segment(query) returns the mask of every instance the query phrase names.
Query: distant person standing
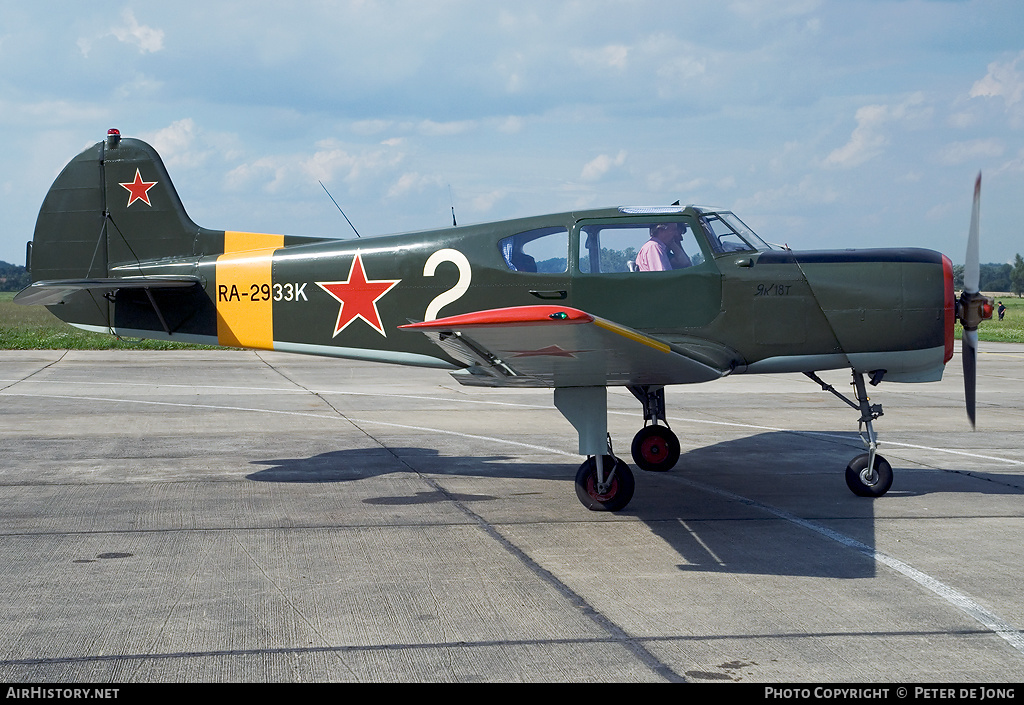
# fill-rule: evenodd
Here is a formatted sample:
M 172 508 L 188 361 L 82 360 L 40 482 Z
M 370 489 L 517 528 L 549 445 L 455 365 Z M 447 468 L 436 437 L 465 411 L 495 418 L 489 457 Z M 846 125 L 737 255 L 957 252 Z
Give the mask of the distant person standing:
M 1002 321 L 1004 317 L 1006 309 L 1005 305 L 1000 301 L 998 304 L 998 320 Z

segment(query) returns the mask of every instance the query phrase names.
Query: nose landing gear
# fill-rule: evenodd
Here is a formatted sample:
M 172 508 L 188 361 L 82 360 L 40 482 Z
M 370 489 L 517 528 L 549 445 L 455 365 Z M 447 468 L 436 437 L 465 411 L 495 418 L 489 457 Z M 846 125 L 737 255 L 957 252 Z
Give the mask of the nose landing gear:
M 893 472 L 889 463 L 882 456 L 875 454 L 872 466 L 869 453 L 856 456 L 849 464 L 846 470 L 846 482 L 849 488 L 855 495 L 865 497 L 879 497 L 883 495 L 890 489 L 893 479 Z
M 862 429 L 861 436 L 869 452 L 856 456 L 847 466 L 845 478 L 849 488 L 856 496 L 871 497 L 881 497 L 890 489 L 893 479 L 893 472 L 891 466 L 885 458 L 877 454 L 877 437 L 873 429 L 872 422 L 884 414 L 881 405 L 870 405 L 864 381 L 864 374 L 853 371 L 853 384 L 856 390 L 857 403 L 853 402 L 821 379 L 814 372 L 804 372 L 805 375 L 819 384 L 823 390 L 828 391 L 853 408 L 861 412 L 858 426 Z M 876 386 L 885 374 L 885 370 L 877 370 L 872 373 L 871 384 Z

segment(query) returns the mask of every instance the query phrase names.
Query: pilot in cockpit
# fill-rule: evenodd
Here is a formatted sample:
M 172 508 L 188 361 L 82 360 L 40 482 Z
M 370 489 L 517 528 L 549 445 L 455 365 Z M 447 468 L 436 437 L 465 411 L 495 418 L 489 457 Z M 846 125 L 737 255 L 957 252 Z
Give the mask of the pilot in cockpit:
M 683 248 L 682 243 L 682 238 L 686 231 L 686 225 L 682 223 L 661 223 L 650 227 L 651 236 L 649 241 L 642 246 L 635 259 L 636 266 L 639 271 L 664 271 L 692 266 L 692 261 Z

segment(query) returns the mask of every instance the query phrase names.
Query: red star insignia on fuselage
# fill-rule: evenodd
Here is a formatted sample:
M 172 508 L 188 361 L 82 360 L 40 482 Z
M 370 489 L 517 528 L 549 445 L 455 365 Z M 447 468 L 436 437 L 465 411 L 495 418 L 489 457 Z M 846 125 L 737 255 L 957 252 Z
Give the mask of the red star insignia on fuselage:
M 316 282 L 318 286 L 328 293 L 341 304 L 333 335 L 335 337 L 357 318 L 361 318 L 386 338 L 386 333 L 381 322 L 376 302 L 402 280 L 367 280 L 359 252 L 355 254 L 348 277 L 344 282 Z
M 147 206 L 152 206 L 148 196 L 148 190 L 159 182 L 147 182 L 143 181 L 138 167 L 133 182 L 120 183 L 120 185 L 130 192 L 129 199 L 126 207 L 130 207 L 137 200 L 144 202 Z
M 577 358 L 575 353 L 590 352 L 586 350 L 566 350 L 557 345 L 552 345 L 536 350 L 514 350 L 506 352 L 516 353 L 512 357 L 534 357 L 545 356 L 558 357 Z

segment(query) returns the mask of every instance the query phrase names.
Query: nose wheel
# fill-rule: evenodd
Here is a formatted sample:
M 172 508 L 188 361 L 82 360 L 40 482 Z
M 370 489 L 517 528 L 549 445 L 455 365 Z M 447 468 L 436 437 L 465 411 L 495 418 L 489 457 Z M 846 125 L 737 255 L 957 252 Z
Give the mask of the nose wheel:
M 879 497 L 885 494 L 890 488 L 893 481 L 893 472 L 890 464 L 880 455 L 874 455 L 873 469 L 868 452 L 854 458 L 849 464 L 846 470 L 846 482 L 849 488 L 855 495 L 863 497 Z

